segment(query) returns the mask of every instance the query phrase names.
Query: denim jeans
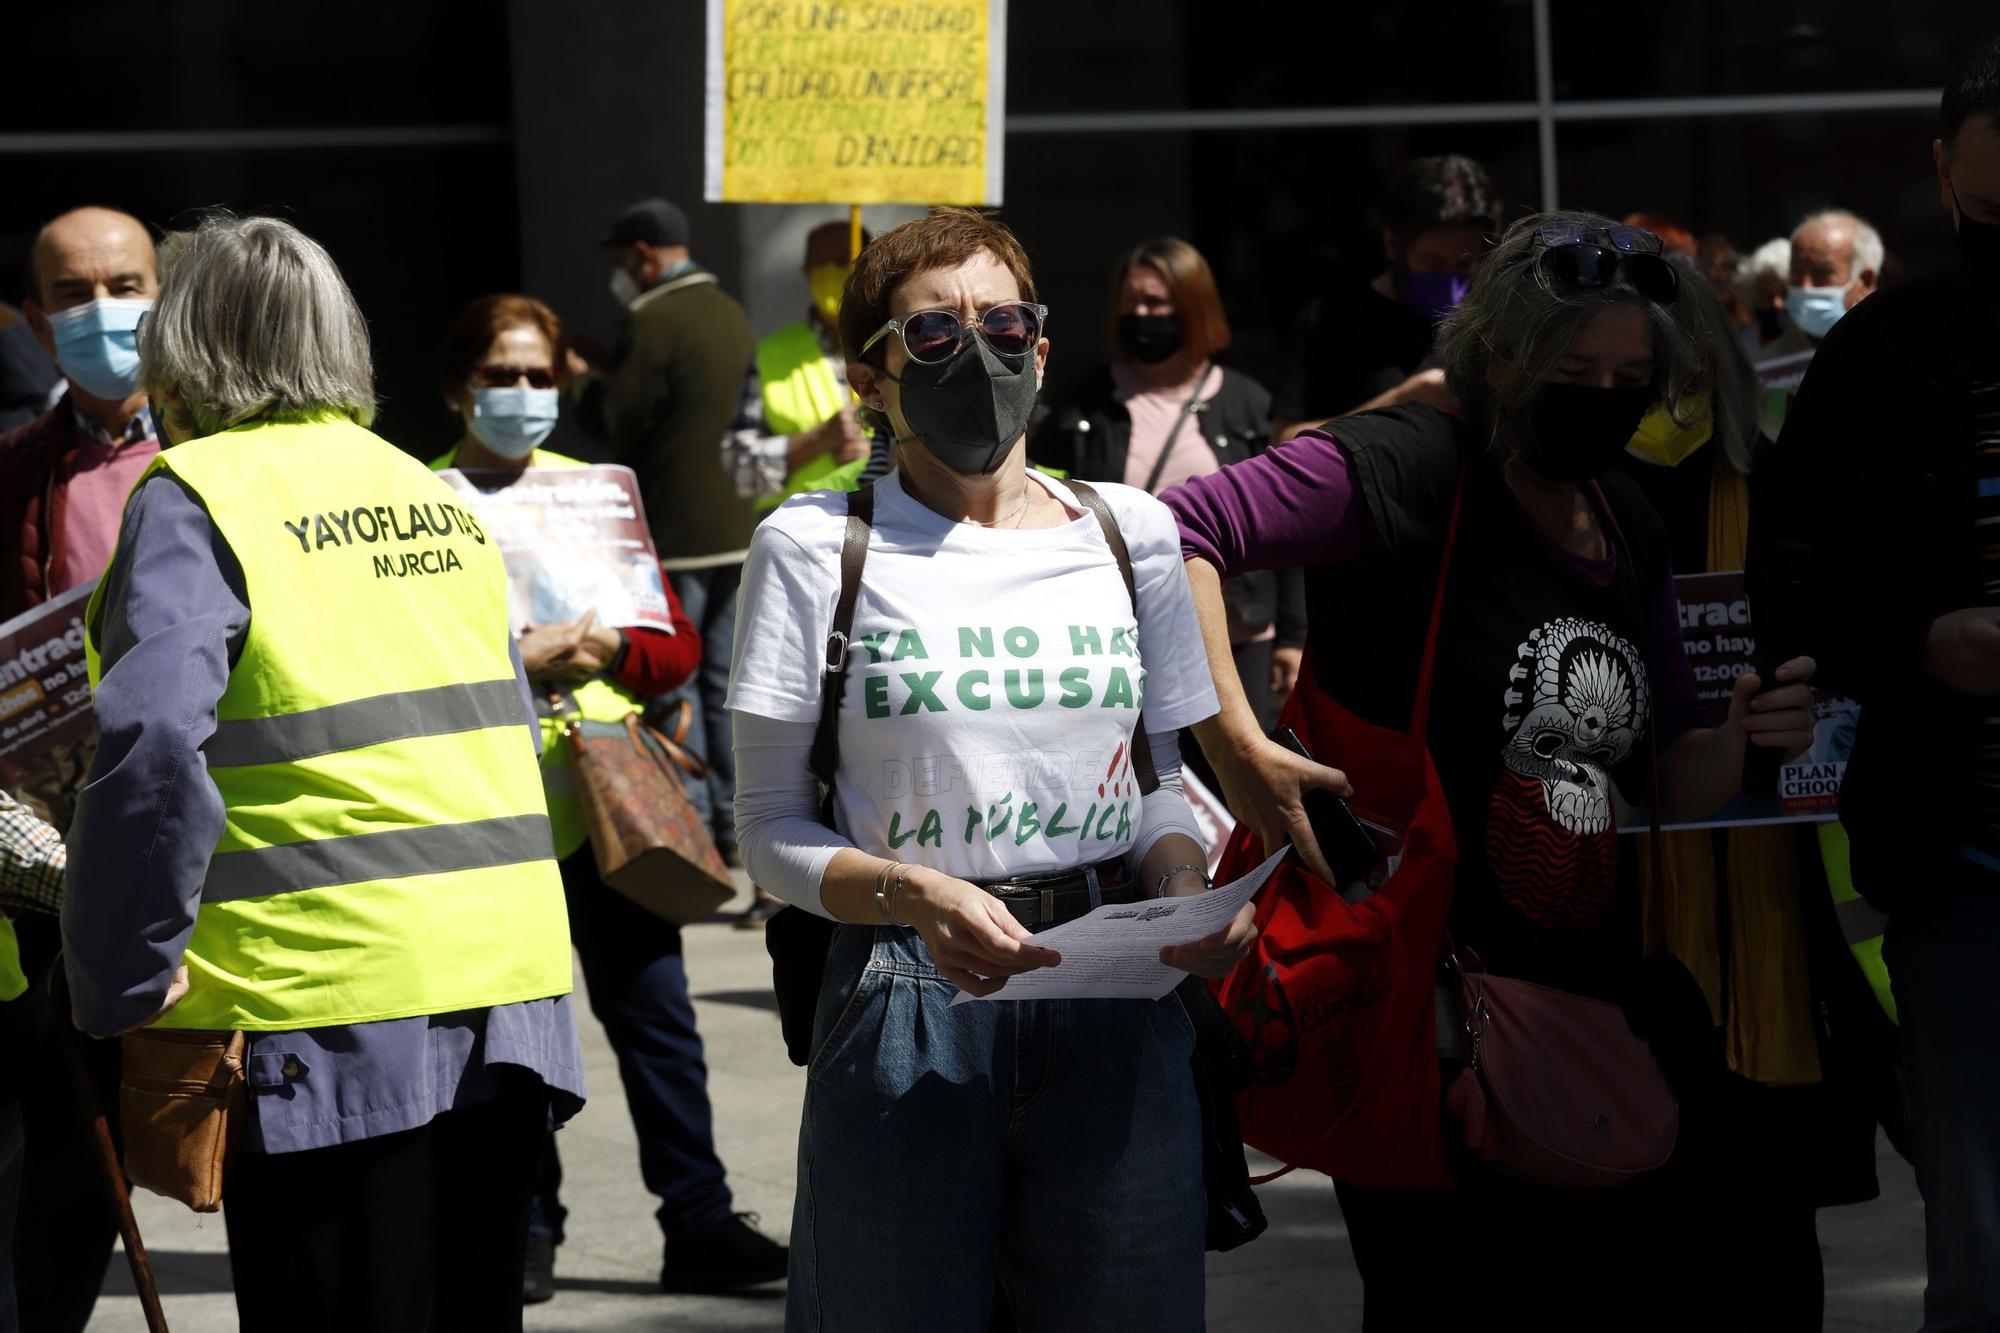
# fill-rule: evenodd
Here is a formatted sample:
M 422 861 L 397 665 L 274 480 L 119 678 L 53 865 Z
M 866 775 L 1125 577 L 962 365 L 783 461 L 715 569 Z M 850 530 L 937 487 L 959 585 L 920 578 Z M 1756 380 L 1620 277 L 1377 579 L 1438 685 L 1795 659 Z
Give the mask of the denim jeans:
M 1920 908 L 1890 914 L 1883 946 L 1900 1018 L 1906 1093 L 1926 1221 L 1928 1283 L 1923 1333 L 2000 1329 L 2000 1002 L 1993 983 L 1994 959 L 2000 955 L 2000 873 L 1964 862 L 1942 882 L 1934 899 Z
M 843 925 L 835 934 L 817 1018 L 801 1131 L 787 1313 L 791 1333 L 857 1330 L 985 1333 L 997 1275 L 1022 1329 L 1171 1333 L 1203 1329 L 1205 1194 L 1201 1166 L 1199 1110 L 1191 1075 L 1192 1029 L 1177 1000 L 1004 1001 L 949 1007 L 957 989 L 937 975 L 914 931 Z
M 742 566 L 735 564 L 704 569 L 670 572 L 667 577 L 689 620 L 698 628 L 702 641 L 702 659 L 696 674 L 666 700 L 688 700 L 693 706 L 693 721 L 683 746 L 709 764 L 708 783 L 689 782 L 687 787 L 695 808 L 707 821 L 719 847 L 735 843 L 734 820 L 735 771 L 731 719 L 725 704 L 732 659 L 735 621 Z

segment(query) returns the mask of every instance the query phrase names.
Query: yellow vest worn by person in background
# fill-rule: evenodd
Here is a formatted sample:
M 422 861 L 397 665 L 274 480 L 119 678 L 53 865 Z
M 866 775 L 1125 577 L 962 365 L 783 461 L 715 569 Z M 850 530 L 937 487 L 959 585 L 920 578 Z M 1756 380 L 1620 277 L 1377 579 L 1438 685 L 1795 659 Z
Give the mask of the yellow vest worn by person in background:
M 541 770 L 556 856 L 564 859 L 588 842 L 588 826 L 576 787 L 574 758 L 562 735 L 565 721 L 538 691 L 536 706 L 542 732 Z M 568 690 L 583 721 L 620 724 L 629 714 L 644 711 L 644 701 L 608 678 L 597 677 Z M 577 469 L 589 465 L 550 450 L 537 449 L 530 455 L 529 468 Z M 456 448 L 430 462 L 433 471 L 455 467 Z
M 809 321 L 802 321 L 764 337 L 756 346 L 755 360 L 762 387 L 762 400 L 766 429 L 773 435 L 792 436 L 828 421 L 852 400 L 851 390 L 834 372 Z M 816 489 L 851 489 L 866 459 L 845 466 L 836 464 L 831 454 L 822 452 L 788 475 L 783 493 L 758 499 L 754 505 L 759 512 L 767 512 L 793 495 Z M 851 473 L 845 485 L 836 484 L 835 473 Z
M 509 645 L 506 579 L 500 553 L 451 489 L 396 448 L 342 417 L 248 425 L 162 450 L 144 475 L 169 471 L 198 498 L 241 565 L 251 617 L 203 755 L 226 811 L 185 958 L 191 989 L 159 1023 L 164 1028 L 278 1030 L 323 1027 L 494 1006 L 564 994 L 571 989 L 569 933 L 546 809 Z M 97 686 L 102 583 L 87 615 L 91 684 Z

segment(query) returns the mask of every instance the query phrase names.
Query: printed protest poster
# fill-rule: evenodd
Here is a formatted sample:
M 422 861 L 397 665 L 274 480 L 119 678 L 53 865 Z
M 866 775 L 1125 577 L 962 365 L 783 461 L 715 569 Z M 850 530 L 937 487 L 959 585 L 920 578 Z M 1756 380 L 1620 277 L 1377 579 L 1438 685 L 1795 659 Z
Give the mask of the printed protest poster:
M 594 611 L 598 623 L 617 628 L 647 627 L 674 632 L 658 560 L 647 526 L 635 474 L 624 466 L 597 465 L 571 468 L 529 468 L 519 471 L 442 471 L 440 476 L 459 491 L 502 553 L 509 580 L 510 617 L 516 627 L 570 622 Z
M 95 579 L 0 625 L 0 787 L 57 828 L 67 829 L 96 744 L 84 643 L 84 615 Z
M 1684 646 L 1698 694 L 1715 724 L 1724 721 L 1737 677 L 1754 672 L 1757 651 L 1756 632 L 1742 571 L 1681 575 L 1677 579 Z M 1817 694 L 1814 707 L 1815 727 L 1813 746 L 1795 761 L 1780 765 L 1775 792 L 1746 792 L 1712 819 L 1682 824 L 1667 821 L 1668 827 L 1712 827 L 1791 822 L 1823 822 L 1836 818 L 1838 795 L 1860 711 L 1857 702 L 1840 696 Z M 1620 804 L 1619 821 L 1622 831 L 1642 831 L 1649 825 L 1645 814 Z
M 998 204 L 1002 202 L 1006 0 L 708 0 L 704 197 L 711 202 Z

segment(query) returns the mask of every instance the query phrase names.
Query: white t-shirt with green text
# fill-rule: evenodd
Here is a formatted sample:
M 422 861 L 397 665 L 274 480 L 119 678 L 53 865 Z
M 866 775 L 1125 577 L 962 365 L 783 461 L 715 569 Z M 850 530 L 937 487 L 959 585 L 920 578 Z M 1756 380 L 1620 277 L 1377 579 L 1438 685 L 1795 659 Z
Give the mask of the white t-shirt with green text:
M 835 826 L 862 851 L 978 880 L 1065 869 L 1121 855 L 1131 847 L 1141 805 L 1129 744 L 1142 705 L 1149 731 L 1170 732 L 1214 715 L 1217 703 L 1182 562 L 1177 525 L 1163 504 L 1134 487 L 1099 485 L 1131 553 L 1138 590 L 1139 622 L 1098 522 L 1060 482 L 1030 474 L 1082 515 L 1054 529 L 1012 530 L 952 522 L 910 499 L 893 474 L 877 484 L 873 533 L 842 684 Z M 818 493 L 794 498 L 773 512 L 756 532 L 743 575 L 728 708 L 784 721 L 808 722 L 819 716 L 825 646 L 839 589 L 839 559 L 846 523 L 845 495 Z

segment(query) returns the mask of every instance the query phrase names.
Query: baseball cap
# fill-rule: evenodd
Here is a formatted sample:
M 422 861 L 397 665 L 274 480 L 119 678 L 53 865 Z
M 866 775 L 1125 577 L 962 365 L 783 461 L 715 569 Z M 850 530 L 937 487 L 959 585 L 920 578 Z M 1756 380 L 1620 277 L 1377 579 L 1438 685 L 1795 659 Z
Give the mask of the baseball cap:
M 689 243 L 689 230 L 686 216 L 682 209 L 665 199 L 656 197 L 639 201 L 623 210 L 600 243 L 605 246 L 624 245 L 639 241 L 658 247 L 685 246 Z

